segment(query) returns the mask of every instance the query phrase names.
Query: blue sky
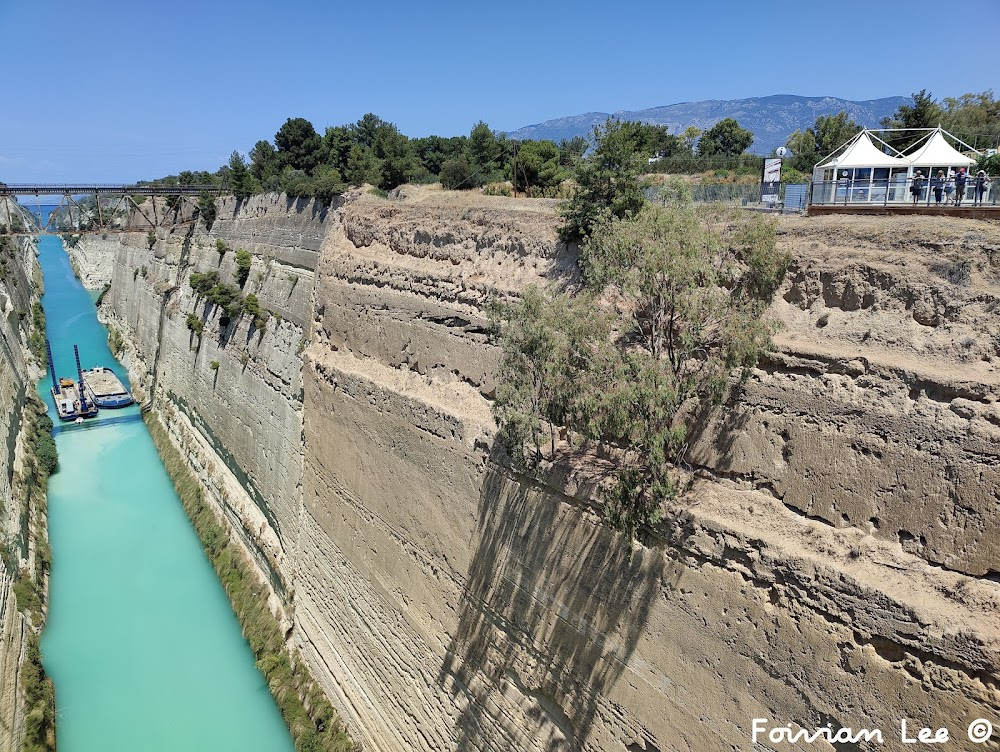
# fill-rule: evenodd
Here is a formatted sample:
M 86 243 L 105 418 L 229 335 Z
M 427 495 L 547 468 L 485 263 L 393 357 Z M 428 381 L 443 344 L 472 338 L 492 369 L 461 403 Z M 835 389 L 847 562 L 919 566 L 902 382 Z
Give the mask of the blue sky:
M 246 153 L 258 139 L 270 139 L 288 117 L 307 117 L 321 133 L 325 127 L 354 121 L 371 110 L 409 135 L 459 135 L 481 118 L 500 131 L 580 112 L 639 109 L 685 101 L 791 94 L 865 99 L 910 94 L 925 87 L 937 98 L 991 89 L 1000 83 L 1000 63 L 989 30 L 981 41 L 976 40 L 977 18 L 991 28 L 997 19 L 997 0 L 968 0 L 956 5 L 934 0 L 912 0 L 874 11 L 871 2 L 770 2 L 638 0 L 629 3 L 477 2 L 272 2 L 216 0 L 180 0 L 105 4 L 0 0 L 0 46 L 4 94 L 0 106 L 0 180 L 7 182 L 126 181 L 156 177 L 186 169 L 217 169 L 234 149 Z M 948 38 L 940 32 L 965 26 L 965 33 Z

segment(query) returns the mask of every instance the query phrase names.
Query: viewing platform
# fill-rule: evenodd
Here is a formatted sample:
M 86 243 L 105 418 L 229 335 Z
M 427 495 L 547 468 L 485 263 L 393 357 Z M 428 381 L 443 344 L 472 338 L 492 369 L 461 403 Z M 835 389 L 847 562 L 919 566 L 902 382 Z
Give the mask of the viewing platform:
M 853 204 L 839 205 L 809 205 L 805 213 L 809 216 L 816 216 L 842 214 L 874 216 L 892 216 L 915 215 L 959 217 L 960 218 L 994 220 L 1000 219 L 1000 205 L 993 205 L 960 207 L 931 205 L 907 205 L 903 204 L 889 205 Z

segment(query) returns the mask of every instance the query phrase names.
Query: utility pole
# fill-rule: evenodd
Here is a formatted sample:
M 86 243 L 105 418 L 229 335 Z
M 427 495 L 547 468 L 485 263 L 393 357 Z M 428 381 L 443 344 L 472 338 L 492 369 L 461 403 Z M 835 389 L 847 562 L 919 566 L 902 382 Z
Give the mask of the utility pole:
M 516 167 L 517 153 L 517 142 L 515 141 L 512 145 L 513 154 L 512 169 L 512 188 L 513 198 L 517 198 L 516 179 L 517 165 Z

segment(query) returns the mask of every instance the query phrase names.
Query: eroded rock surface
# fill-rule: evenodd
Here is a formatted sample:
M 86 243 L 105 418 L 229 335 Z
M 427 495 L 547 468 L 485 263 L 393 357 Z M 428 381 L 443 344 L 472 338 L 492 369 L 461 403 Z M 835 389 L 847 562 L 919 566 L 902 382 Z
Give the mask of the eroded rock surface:
M 21 479 L 24 468 L 24 428 L 27 396 L 37 375 L 27 345 L 31 305 L 38 296 L 31 283 L 35 268 L 34 245 L 20 240 L 12 241 L 5 238 L 0 241 L 0 534 L 7 551 L 0 563 L 0 752 L 15 752 L 21 750 L 24 733 L 24 700 L 19 681 L 31 625 L 18 606 L 14 594 L 17 568 L 23 566 L 32 572 L 34 564 L 29 535 L 25 535 L 26 515 L 23 485 Z
M 489 408 L 497 352 L 487 343 L 485 306 L 493 295 L 515 295 L 527 285 L 572 282 L 576 258 L 558 242 L 552 204 L 405 188 L 388 200 L 355 193 L 329 211 L 271 196 L 223 207 L 211 233 L 128 239 L 118 251 L 107 314 L 126 336 L 128 360 L 214 498 L 270 577 L 289 621 L 290 638 L 368 749 L 748 750 L 753 717 L 803 724 L 884 728 L 895 739 L 901 717 L 933 727 L 998 716 L 997 546 L 997 268 L 1000 231 L 981 222 L 917 218 L 783 219 L 781 240 L 796 264 L 772 311 L 784 324 L 775 354 L 750 380 L 736 409 L 707 416 L 689 452 L 703 478 L 639 544 L 625 541 L 602 524 L 587 463 L 547 468 L 540 478 L 523 477 L 499 452 Z M 227 326 L 192 295 L 188 275 L 213 269 L 233 279 L 233 252 L 219 258 L 218 239 L 255 256 L 248 285 L 274 313 L 263 336 L 245 319 Z M 184 324 L 192 312 L 207 322 L 200 340 Z

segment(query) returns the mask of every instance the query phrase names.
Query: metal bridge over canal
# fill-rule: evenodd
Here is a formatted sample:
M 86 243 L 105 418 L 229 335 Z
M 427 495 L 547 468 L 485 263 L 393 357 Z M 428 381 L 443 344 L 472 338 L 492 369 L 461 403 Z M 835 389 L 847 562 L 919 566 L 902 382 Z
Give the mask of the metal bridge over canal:
M 228 188 L 212 185 L 177 185 L 173 186 L 132 184 L 0 184 L 0 235 L 98 234 L 140 232 L 191 224 L 198 219 L 202 210 L 201 202 L 206 198 L 212 199 L 229 193 Z

